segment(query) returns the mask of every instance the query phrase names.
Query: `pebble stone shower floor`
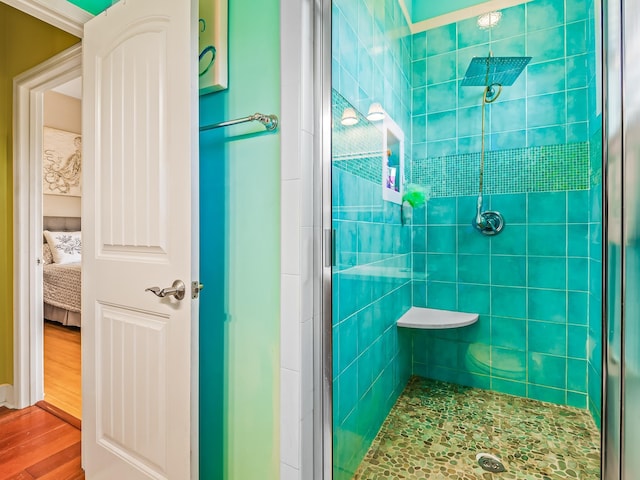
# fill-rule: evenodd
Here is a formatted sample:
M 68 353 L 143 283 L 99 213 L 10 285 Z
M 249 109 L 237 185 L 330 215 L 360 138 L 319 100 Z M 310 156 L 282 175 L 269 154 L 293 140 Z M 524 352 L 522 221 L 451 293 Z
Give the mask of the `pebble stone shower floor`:
M 535 480 L 577 479 L 584 480 L 596 480 L 600 478 L 600 435 L 588 411 L 484 390 L 416 377 L 412 377 L 382 426 L 354 477 L 358 480 L 429 479 L 492 480 L 510 479 Z M 507 470 L 502 473 L 490 473 L 483 470 L 476 461 L 476 455 L 479 451 L 499 456 Z

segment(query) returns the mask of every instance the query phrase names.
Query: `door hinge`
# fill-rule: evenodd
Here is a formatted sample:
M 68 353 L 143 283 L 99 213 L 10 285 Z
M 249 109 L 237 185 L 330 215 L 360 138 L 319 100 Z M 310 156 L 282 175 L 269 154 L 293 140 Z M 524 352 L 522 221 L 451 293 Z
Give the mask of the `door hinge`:
M 203 284 L 199 283 L 199 281 L 193 281 L 191 284 L 191 298 L 196 300 L 199 296 L 199 292 L 204 288 Z

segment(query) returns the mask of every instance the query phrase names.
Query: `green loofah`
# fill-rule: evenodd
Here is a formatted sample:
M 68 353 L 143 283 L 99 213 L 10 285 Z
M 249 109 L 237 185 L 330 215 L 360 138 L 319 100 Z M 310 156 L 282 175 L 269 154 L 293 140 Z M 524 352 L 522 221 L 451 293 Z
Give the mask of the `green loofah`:
M 407 202 L 413 208 L 415 208 L 424 205 L 429 198 L 429 193 L 427 188 L 421 186 L 416 184 L 407 184 L 402 199 L 403 202 Z

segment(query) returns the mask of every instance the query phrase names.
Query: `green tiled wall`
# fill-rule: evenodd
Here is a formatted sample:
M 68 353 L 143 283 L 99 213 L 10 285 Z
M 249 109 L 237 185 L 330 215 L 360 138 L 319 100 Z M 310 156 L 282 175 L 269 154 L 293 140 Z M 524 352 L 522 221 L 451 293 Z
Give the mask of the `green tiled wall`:
M 381 189 L 382 173 L 382 155 L 383 139 L 380 129 L 366 119 L 360 112 L 355 111 L 359 120 L 357 124 L 345 126 L 340 123 L 342 112 L 347 108 L 354 108 L 348 101 L 333 89 L 332 94 L 332 117 L 333 121 L 332 136 L 332 167 L 349 172 L 370 182 L 380 184 Z
M 379 197 L 379 185 L 342 170 L 335 168 L 333 184 L 336 189 L 333 226 L 336 232 L 337 263 L 333 275 L 333 355 L 334 391 L 334 435 L 335 441 L 334 478 L 351 478 L 393 404 L 404 387 L 410 373 L 410 345 L 405 341 L 404 347 L 394 322 L 411 306 L 411 243 L 410 230 L 400 224 L 399 207 L 374 199 Z
M 388 0 L 383 2 L 364 0 L 334 0 L 332 7 L 332 87 L 359 111 L 366 115 L 371 104 L 378 101 L 387 113 L 400 127 L 405 134 L 405 153 L 410 159 L 412 145 L 410 140 L 411 124 L 411 38 L 410 31 L 398 2 L 394 0 Z M 405 162 L 405 178 L 410 178 L 411 162 Z
M 531 63 L 512 86 L 505 87 L 497 101 L 486 108 L 486 150 L 498 150 L 585 142 L 589 141 L 588 118 L 588 87 L 587 27 L 589 23 L 589 11 L 585 2 L 558 0 L 536 0 L 503 10 L 502 20 L 495 29 L 482 30 L 477 27 L 475 17 L 413 35 L 412 42 L 412 127 L 414 159 L 479 152 L 481 140 L 481 111 L 483 87 L 461 87 L 460 83 L 472 58 L 476 56 L 487 56 L 491 51 L 494 56 L 532 56 Z
M 409 36 L 395 2 L 334 1 L 333 16 L 333 86 L 337 92 L 334 116 L 333 203 L 338 255 L 334 278 L 334 390 L 336 478 L 350 478 L 392 398 L 381 398 L 375 382 L 392 382 L 394 389 L 404 384 L 406 351 L 412 356 L 413 373 L 587 409 L 599 420 L 599 395 L 600 221 L 600 184 L 597 178 L 602 151 L 597 141 L 598 125 L 593 1 L 563 0 L 535 0 L 503 11 L 503 22 L 494 30 L 478 30 L 474 18 Z M 432 187 L 428 205 L 415 210 L 412 229 L 401 227 L 398 207 L 380 200 L 380 163 L 361 142 L 376 144 L 364 123 L 348 128 L 339 125 L 340 108 L 349 103 L 364 113 L 372 101 L 380 101 L 407 135 L 409 161 L 406 170 L 411 181 Z M 471 57 L 487 55 L 490 49 L 494 55 L 532 55 L 532 62 L 512 87 L 505 87 L 499 99 L 487 108 L 486 130 L 485 209 L 501 210 L 508 224 L 503 233 L 491 239 L 481 235 L 470 225 L 475 211 L 481 138 L 481 87 L 459 87 Z M 410 305 L 481 313 L 478 324 L 454 330 L 391 333 L 396 318 Z M 390 364 L 397 370 L 393 380 L 387 377 Z M 411 270 L 412 283 L 406 283 L 406 270 Z
M 599 225 L 599 183 L 594 181 L 602 153 L 596 141 L 598 120 L 596 108 L 593 1 L 536 0 L 504 10 L 501 25 L 491 30 L 479 30 L 472 18 L 412 36 L 412 182 L 431 186 L 432 198 L 425 208 L 414 211 L 413 244 L 413 305 L 481 313 L 478 324 L 460 329 L 414 333 L 413 338 L 413 373 L 584 408 L 590 407 L 597 422 L 599 407 L 599 346 L 598 335 L 600 295 Z M 534 57 L 526 70 L 486 111 L 485 208 L 501 211 L 508 225 L 500 235 L 490 238 L 480 235 L 470 224 L 475 213 L 480 157 L 482 87 L 459 86 L 472 56 L 486 56 L 490 49 L 495 56 L 528 55 Z
M 393 50 L 382 56 L 375 54 L 376 48 L 365 39 L 372 34 L 368 28 L 381 29 L 390 25 L 371 15 L 364 2 L 334 2 L 334 31 L 341 38 L 340 45 L 347 53 L 334 50 L 333 67 L 334 71 L 332 161 L 332 205 L 333 227 L 336 233 L 336 262 L 333 275 L 333 363 L 334 479 L 351 479 L 388 413 L 406 384 L 411 372 L 410 346 L 408 336 L 399 332 L 394 323 L 411 305 L 411 228 L 401 225 L 400 206 L 382 200 L 382 132 L 364 117 L 371 101 L 385 102 L 386 110 L 409 132 L 409 103 L 402 104 L 402 90 L 408 100 L 409 82 L 399 69 L 402 62 Z M 408 64 L 408 43 L 374 34 L 389 49 L 399 48 L 404 53 Z M 347 106 L 358 110 L 358 124 L 349 126 L 340 124 L 342 113 Z M 384 67 L 387 80 L 373 83 L 367 76 L 372 65 L 381 72 Z M 354 70 L 356 66 L 351 55 L 358 57 L 358 65 L 369 65 L 363 70 Z M 388 15 L 398 21 L 403 17 L 387 10 Z M 402 83 L 398 90 L 392 90 L 390 83 Z M 348 21 L 358 25 L 357 35 Z
M 381 201 L 382 161 L 367 153 L 381 150 L 381 137 L 366 120 L 348 129 L 340 124 L 341 113 L 337 107 L 333 122 L 333 148 L 334 160 L 332 164 L 333 226 L 336 231 L 337 263 L 333 279 L 334 427 L 334 478 L 350 480 L 388 412 L 407 381 L 410 371 L 410 349 L 397 334 L 395 322 L 411 305 L 411 234 L 409 228 L 401 226 L 399 205 Z M 332 85 L 336 92 L 334 105 L 350 105 L 365 115 L 372 102 L 379 102 L 409 138 L 411 124 L 410 37 L 408 26 L 397 1 L 376 2 L 348 0 L 334 0 L 332 8 Z M 411 144 L 408 139 L 405 145 L 405 158 L 411 158 Z M 411 161 L 404 164 L 409 169 Z
M 479 321 L 471 326 L 453 330 L 426 331 L 413 334 L 413 372 L 425 376 L 583 408 L 587 408 L 587 338 L 589 302 L 589 191 L 500 194 L 485 196 L 486 208 L 501 211 L 508 225 L 499 236 L 483 237 L 472 226 L 476 196 L 431 198 L 426 207 L 414 212 L 413 243 L 413 305 L 479 313 Z

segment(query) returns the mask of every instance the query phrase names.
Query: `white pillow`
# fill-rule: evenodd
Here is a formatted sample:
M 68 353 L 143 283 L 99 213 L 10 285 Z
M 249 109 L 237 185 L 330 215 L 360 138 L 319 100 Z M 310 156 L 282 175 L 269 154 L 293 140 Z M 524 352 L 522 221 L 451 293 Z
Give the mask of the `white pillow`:
M 60 264 L 75 263 L 81 261 L 81 232 L 53 232 L 44 230 L 43 234 L 51 250 L 54 262 Z

